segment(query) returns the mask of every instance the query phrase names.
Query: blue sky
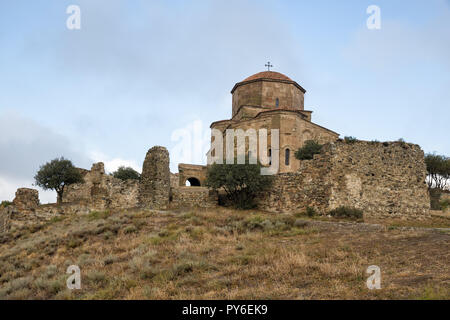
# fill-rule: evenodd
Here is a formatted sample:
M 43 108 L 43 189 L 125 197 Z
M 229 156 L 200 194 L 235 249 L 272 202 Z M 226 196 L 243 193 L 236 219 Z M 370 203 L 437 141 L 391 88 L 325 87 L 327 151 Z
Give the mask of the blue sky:
M 140 168 L 147 150 L 154 145 L 165 145 L 171 153 L 171 169 L 175 172 L 179 161 L 203 163 L 203 148 L 193 150 L 192 160 L 180 151 L 179 133 L 190 132 L 194 142 L 200 139 L 204 147 L 210 122 L 231 117 L 231 89 L 236 82 L 265 69 L 264 65 L 269 59 L 276 70 L 295 80 L 306 89 L 305 107 L 313 111 L 313 121 L 345 136 L 349 135 L 366 140 L 396 140 L 400 138 L 421 145 L 424 151 L 450 155 L 449 132 L 450 104 L 450 1 L 366 1 L 360 0 L 330 1 L 227 1 L 51 0 L 33 1 L 15 0 L 0 2 L 0 199 L 12 199 L 16 187 L 31 186 L 33 176 L 40 164 L 59 156 L 69 157 L 77 166 L 89 168 L 93 161 L 104 161 L 109 171 L 122 164 Z M 81 30 L 68 30 L 66 8 L 72 4 L 79 5 L 81 10 Z M 381 30 L 367 30 L 368 5 L 378 5 L 381 10 Z M 54 193 L 41 193 L 41 201 L 54 201 Z

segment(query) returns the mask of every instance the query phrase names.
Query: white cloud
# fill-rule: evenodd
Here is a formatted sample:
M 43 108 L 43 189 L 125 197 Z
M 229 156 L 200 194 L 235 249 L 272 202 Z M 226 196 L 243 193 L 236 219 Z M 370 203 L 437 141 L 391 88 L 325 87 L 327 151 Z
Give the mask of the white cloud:
M 33 182 L 30 180 L 26 180 L 6 178 L 0 176 L 0 202 L 4 200 L 11 201 L 14 199 L 16 190 L 20 187 L 21 188 L 31 188 L 39 190 L 39 199 L 42 204 L 50 203 L 54 203 L 56 200 L 56 192 L 49 190 L 45 191 L 33 185 Z
M 91 151 L 90 156 L 94 162 L 103 162 L 105 166 L 105 170 L 107 173 L 111 173 L 115 171 L 121 166 L 130 167 L 141 173 L 142 168 L 133 160 L 130 160 L 118 158 L 112 158 L 98 151 Z
M 41 165 L 52 159 L 63 156 L 73 161 L 76 166 L 83 166 L 91 162 L 89 158 L 82 151 L 76 150 L 69 139 L 56 133 L 50 129 L 40 125 L 31 119 L 22 116 L 15 112 L 9 111 L 0 113 L 0 200 L 11 200 L 15 197 L 15 192 L 18 188 L 23 187 L 34 188 L 39 190 L 41 203 L 54 202 L 56 197 L 53 191 L 44 191 L 41 189 L 33 186 L 33 177 Z
M 450 10 L 448 5 L 442 5 L 439 17 L 430 21 L 424 25 L 418 26 L 402 21 L 382 20 L 382 26 L 380 30 L 371 30 L 364 28 L 357 31 L 350 43 L 344 50 L 344 55 L 349 61 L 374 70 L 380 70 L 384 71 L 391 68 L 402 67 L 410 67 L 416 65 L 422 66 L 428 63 L 436 63 L 446 68 L 450 68 L 450 30 Z

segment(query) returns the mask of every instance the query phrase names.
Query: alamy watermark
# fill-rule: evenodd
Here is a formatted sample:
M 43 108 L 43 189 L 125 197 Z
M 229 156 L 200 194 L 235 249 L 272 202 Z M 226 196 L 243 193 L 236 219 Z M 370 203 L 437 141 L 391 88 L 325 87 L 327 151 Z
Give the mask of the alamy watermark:
M 66 13 L 71 15 L 67 18 L 66 23 L 66 25 L 69 30 L 80 30 L 81 28 L 81 10 L 79 6 L 77 5 L 69 5 L 66 10 Z
M 381 289 L 381 270 L 378 266 L 374 265 L 367 267 L 366 273 L 371 275 L 370 276 L 366 282 L 368 289 L 372 290 L 375 289 Z
M 377 30 L 381 29 L 381 10 L 379 6 L 375 5 L 371 5 L 367 8 L 366 13 L 370 15 L 367 20 L 366 23 L 368 29 L 371 30 Z
M 68 289 L 72 290 L 77 289 L 81 289 L 81 272 L 79 266 L 75 265 L 72 265 L 67 268 L 67 274 L 71 274 L 67 280 L 66 283 Z

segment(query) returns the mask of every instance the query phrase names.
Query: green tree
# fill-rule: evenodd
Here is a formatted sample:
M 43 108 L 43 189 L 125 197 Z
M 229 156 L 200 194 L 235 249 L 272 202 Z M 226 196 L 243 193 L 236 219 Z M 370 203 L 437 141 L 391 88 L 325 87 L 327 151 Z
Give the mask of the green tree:
M 298 149 L 295 153 L 295 157 L 299 160 L 312 160 L 315 154 L 319 154 L 321 152 L 322 146 L 322 145 L 317 142 L 313 140 L 307 140 L 302 148 Z
M 55 190 L 57 193 L 57 203 L 61 205 L 63 197 L 65 187 L 72 184 L 78 183 L 82 183 L 83 179 L 81 174 L 79 170 L 73 166 L 72 161 L 62 158 L 57 158 L 41 166 L 34 178 L 36 185 L 41 187 L 45 190 Z
M 248 164 L 246 161 L 246 164 L 214 164 L 208 167 L 206 185 L 207 186 L 216 191 L 222 188 L 237 209 L 248 209 L 256 207 L 255 199 L 258 194 L 270 188 L 272 181 L 272 176 L 261 175 L 261 164 Z
M 112 176 L 119 179 L 123 180 L 123 181 L 131 179 L 135 180 L 139 180 L 140 179 L 140 175 L 137 171 L 130 167 L 120 166 L 116 171 L 112 173 Z
M 428 177 L 427 182 L 429 189 L 434 188 L 441 189 L 441 190 L 445 189 L 448 185 L 450 178 L 450 158 L 443 155 L 438 155 L 434 153 L 432 154 L 430 153 L 425 155 L 425 161 L 427 169 Z

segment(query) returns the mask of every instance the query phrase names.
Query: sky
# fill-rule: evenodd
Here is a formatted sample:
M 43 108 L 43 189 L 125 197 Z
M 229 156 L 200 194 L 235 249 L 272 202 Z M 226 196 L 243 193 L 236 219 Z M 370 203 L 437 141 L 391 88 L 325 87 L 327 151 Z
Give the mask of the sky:
M 0 200 L 12 200 L 17 187 L 33 187 L 33 178 L 40 165 L 62 155 L 77 166 L 89 169 L 93 162 L 103 161 L 109 173 L 121 165 L 131 166 L 140 172 L 147 150 L 156 145 L 167 146 L 171 157 L 171 171 L 176 173 L 179 162 L 205 164 L 210 122 L 231 118 L 231 90 L 234 84 L 257 72 L 264 71 L 266 62 L 271 61 L 274 71 L 284 73 L 306 89 L 305 109 L 314 111 L 312 121 L 344 135 L 364 140 L 392 141 L 400 138 L 420 145 L 424 151 L 450 155 L 449 131 L 450 103 L 450 0 L 413 1 L 393 0 L 300 1 L 250 0 L 159 1 L 145 0 L 5 0 L 0 2 Z M 78 5 L 81 13 L 81 29 L 69 29 L 65 23 L 70 16 L 66 11 L 69 5 Z M 381 29 L 369 29 L 367 8 L 371 5 L 380 7 Z M 55 192 L 40 190 L 41 203 L 55 202 Z

